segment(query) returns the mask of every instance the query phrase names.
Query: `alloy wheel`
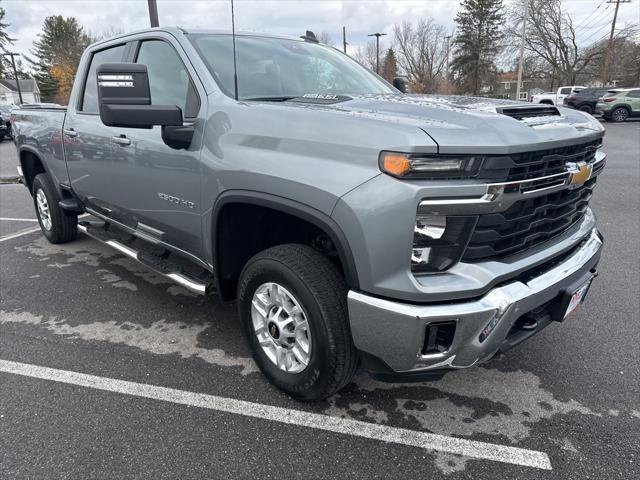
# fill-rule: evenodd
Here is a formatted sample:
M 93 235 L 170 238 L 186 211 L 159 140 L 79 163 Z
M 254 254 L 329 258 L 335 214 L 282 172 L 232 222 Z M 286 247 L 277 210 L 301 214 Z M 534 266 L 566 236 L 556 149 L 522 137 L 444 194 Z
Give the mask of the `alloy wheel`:
M 254 293 L 252 300 L 251 313 L 253 328 L 259 344 L 269 360 L 281 370 L 285 372 L 294 374 L 302 372 L 308 366 L 311 356 L 311 333 L 307 315 L 301 304 L 292 293 L 278 283 L 268 282 L 259 286 Z
M 51 230 L 52 226 L 52 222 L 49 207 L 45 193 L 42 189 L 38 189 L 36 193 L 36 200 L 39 216 L 43 226 L 47 231 Z

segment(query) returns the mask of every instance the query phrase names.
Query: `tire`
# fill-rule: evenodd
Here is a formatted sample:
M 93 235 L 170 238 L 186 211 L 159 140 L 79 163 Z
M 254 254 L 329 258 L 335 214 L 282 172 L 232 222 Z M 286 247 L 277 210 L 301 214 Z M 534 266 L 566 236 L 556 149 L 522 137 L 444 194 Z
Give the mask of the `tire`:
M 347 308 L 347 287 L 338 269 L 325 257 L 310 247 L 296 244 L 287 244 L 270 248 L 256 255 L 248 261 L 241 274 L 238 287 L 238 305 L 240 318 L 256 363 L 271 383 L 291 396 L 301 401 L 316 401 L 327 397 L 345 386 L 352 378 L 357 368 L 358 356 L 353 344 L 349 326 Z M 281 367 L 273 357 L 273 350 L 278 342 L 286 343 L 284 337 L 291 334 L 291 330 L 279 329 L 268 319 L 275 318 L 278 323 L 282 317 L 269 317 L 263 313 L 278 311 L 277 298 L 293 312 L 296 302 L 304 313 L 296 318 L 295 345 L 288 353 L 288 347 L 282 347 L 283 355 L 287 355 Z M 306 342 L 308 347 L 307 363 L 299 362 L 293 352 L 296 347 L 299 353 Z M 300 333 L 299 329 L 306 319 L 307 330 Z M 291 321 L 295 316 L 289 316 L 287 309 L 284 322 Z M 277 291 L 268 290 L 277 284 Z
M 590 105 L 586 104 L 582 105 L 578 108 L 578 109 L 583 112 L 585 112 L 589 114 L 593 114 L 593 109 Z
M 612 121 L 617 123 L 626 121 L 629 116 L 629 112 L 627 108 L 623 107 L 618 107 L 611 111 L 610 117 Z
M 74 240 L 77 236 L 77 214 L 72 213 L 64 210 L 59 206 L 59 201 L 62 199 L 55 189 L 51 180 L 47 174 L 40 174 L 35 177 L 33 183 L 32 192 L 36 213 L 42 232 L 49 242 L 56 244 L 68 242 Z

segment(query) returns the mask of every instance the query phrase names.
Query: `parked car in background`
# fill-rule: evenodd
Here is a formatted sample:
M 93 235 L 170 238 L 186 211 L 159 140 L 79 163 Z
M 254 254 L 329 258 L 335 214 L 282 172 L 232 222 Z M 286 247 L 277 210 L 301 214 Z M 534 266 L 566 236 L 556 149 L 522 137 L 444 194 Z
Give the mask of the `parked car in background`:
M 11 110 L 15 106 L 7 104 L 5 105 L 0 105 L 0 142 L 7 138 L 12 138 L 12 131 L 10 119 Z
M 602 113 L 604 119 L 616 122 L 624 122 L 630 117 L 636 117 L 640 116 L 640 88 L 634 88 L 610 90 L 596 103 L 596 113 Z
M 536 103 L 554 105 L 560 106 L 563 105 L 564 98 L 573 93 L 576 93 L 588 87 L 582 86 L 562 86 L 555 92 L 548 92 L 531 96 L 530 100 L 532 103 Z
M 587 88 L 571 94 L 564 98 L 563 106 L 583 111 L 592 114 L 595 112 L 596 106 L 598 99 L 605 95 L 609 89 L 606 88 Z

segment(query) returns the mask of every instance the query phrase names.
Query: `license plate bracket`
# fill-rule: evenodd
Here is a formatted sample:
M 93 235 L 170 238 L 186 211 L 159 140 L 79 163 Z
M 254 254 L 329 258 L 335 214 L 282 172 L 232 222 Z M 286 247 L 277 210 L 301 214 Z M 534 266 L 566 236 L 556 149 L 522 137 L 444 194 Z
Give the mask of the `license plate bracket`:
M 561 299 L 552 310 L 552 317 L 555 321 L 562 322 L 574 313 L 584 301 L 595 276 L 590 273 L 588 275 L 575 282 L 565 289 L 561 295 Z

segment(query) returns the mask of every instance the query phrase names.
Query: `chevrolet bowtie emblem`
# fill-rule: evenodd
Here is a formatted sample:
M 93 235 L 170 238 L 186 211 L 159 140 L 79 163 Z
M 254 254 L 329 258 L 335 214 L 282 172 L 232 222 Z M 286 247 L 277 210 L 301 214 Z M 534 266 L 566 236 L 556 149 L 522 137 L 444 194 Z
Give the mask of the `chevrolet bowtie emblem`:
M 577 188 L 581 186 L 590 179 L 592 172 L 592 165 L 584 163 L 578 163 L 568 162 L 566 166 L 569 176 L 567 180 L 567 185 L 571 188 Z

